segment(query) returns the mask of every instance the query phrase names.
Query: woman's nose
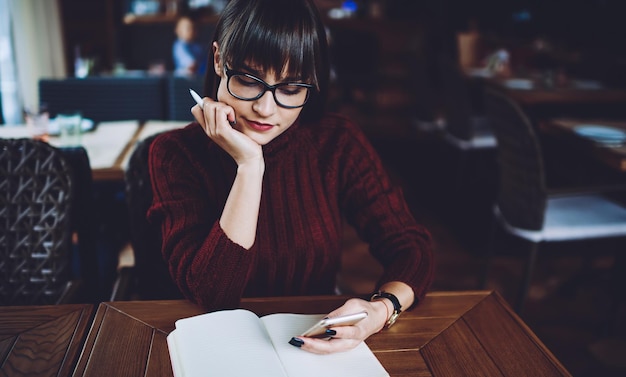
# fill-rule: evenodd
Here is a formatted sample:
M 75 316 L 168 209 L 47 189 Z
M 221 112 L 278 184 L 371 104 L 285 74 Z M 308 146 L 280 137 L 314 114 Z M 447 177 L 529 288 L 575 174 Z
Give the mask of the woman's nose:
M 253 110 L 259 114 L 263 116 L 267 116 L 272 115 L 275 110 L 277 105 L 274 98 L 272 93 L 268 90 L 258 99 L 254 101 L 253 106 Z

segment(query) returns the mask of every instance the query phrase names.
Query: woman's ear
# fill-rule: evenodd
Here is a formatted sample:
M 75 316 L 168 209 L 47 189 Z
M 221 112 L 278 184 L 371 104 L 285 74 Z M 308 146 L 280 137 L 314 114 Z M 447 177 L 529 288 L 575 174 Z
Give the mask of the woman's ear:
M 213 54 L 213 60 L 214 70 L 216 74 L 217 75 L 221 77 L 222 75 L 223 70 L 221 62 L 221 58 L 218 44 L 215 40 L 212 44 Z

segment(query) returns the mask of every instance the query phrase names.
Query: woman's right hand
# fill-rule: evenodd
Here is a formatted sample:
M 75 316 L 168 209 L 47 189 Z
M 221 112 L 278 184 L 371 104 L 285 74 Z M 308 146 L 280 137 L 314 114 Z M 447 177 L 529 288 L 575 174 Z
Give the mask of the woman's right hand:
M 203 106 L 196 105 L 192 107 L 191 111 L 197 121 L 203 128 L 206 134 L 232 157 L 239 166 L 251 161 L 257 161 L 263 157 L 261 146 L 244 134 L 232 126 L 230 122 L 236 122 L 236 116 L 233 108 L 225 103 L 215 101 L 206 97 L 203 100 Z
M 204 97 L 202 106 L 198 105 L 193 106 L 191 110 L 198 123 L 204 128 L 206 134 L 232 157 L 237 165 L 237 173 L 224 207 L 219 222 L 225 234 L 233 241 L 246 249 L 250 249 L 255 241 L 262 186 L 263 175 L 265 167 L 261 145 L 232 126 L 229 122 L 235 122 L 235 111 L 230 105 Z

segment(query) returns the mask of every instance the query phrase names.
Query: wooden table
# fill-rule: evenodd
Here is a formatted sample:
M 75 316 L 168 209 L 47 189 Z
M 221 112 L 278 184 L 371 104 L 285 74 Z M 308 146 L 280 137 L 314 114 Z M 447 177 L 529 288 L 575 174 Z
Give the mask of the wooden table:
M 122 174 L 128 165 L 128 161 L 135 147 L 136 143 L 152 135 L 184 127 L 190 123 L 186 121 L 166 121 L 150 120 L 142 124 L 130 142 L 127 150 L 124 154 L 120 156 L 120 162 L 117 166 L 118 170 L 121 170 Z
M 557 118 L 548 120 L 539 123 L 540 130 L 544 133 L 562 138 L 576 149 L 588 154 L 617 172 L 626 172 L 626 145 L 615 147 L 608 147 L 600 145 L 589 139 L 580 135 L 575 132 L 575 127 L 581 125 L 586 124 L 603 125 L 618 128 L 626 131 L 626 121 L 614 121 L 566 118 Z
M 189 122 L 172 121 L 148 121 L 144 123 L 132 121 L 122 121 L 102 122 L 92 131 L 86 132 L 81 135 L 81 144 L 86 150 L 89 157 L 94 181 L 123 181 L 125 168 L 136 142 L 155 133 L 166 131 L 186 126 Z M 26 126 L 22 125 L 0 127 L 0 138 L 26 138 L 32 135 Z M 49 136 L 49 144 L 58 147 L 63 147 L 62 142 L 58 136 Z
M 536 73 L 526 77 L 500 77 L 480 68 L 464 69 L 464 74 L 471 79 L 503 92 L 523 106 L 552 105 L 602 104 L 626 104 L 626 89 L 605 87 L 602 83 L 591 80 L 580 80 L 572 77 L 568 82 L 561 84 L 556 83 L 550 87 L 543 84 L 541 75 Z
M 568 372 L 496 292 L 477 291 L 473 292 L 432 292 L 416 309 L 404 313 L 393 327 L 369 338 L 366 342 L 391 376 L 464 376 L 468 375 L 487 376 L 569 376 Z M 173 376 L 165 337 L 174 329 L 176 319 L 202 314 L 203 310 L 187 301 L 139 301 L 133 302 L 110 302 L 100 304 L 75 372 L 73 376 Z M 268 298 L 244 299 L 241 306 L 260 315 L 279 312 L 310 313 L 329 312 L 344 302 L 345 297 L 335 296 Z
M 524 106 L 549 105 L 566 105 L 589 104 L 604 104 L 611 103 L 618 104 L 622 103 L 626 104 L 626 90 L 621 89 L 607 88 L 590 89 L 571 87 L 565 87 L 545 88 L 540 86 L 536 86 L 531 89 L 518 89 L 505 86 L 506 80 L 494 79 L 489 79 L 488 82 L 491 86 L 500 90 L 519 103 Z
M 568 116 L 585 117 L 621 117 L 626 115 L 626 88 L 613 88 L 594 80 L 584 80 L 573 77 L 562 83 L 555 82 L 551 87 L 544 84 L 545 79 L 538 73 L 531 73 L 518 77 L 500 77 L 484 69 L 475 68 L 464 70 L 464 73 L 480 91 L 486 87 L 499 91 L 512 99 L 520 105 L 532 120 L 543 120 L 556 117 Z
M 93 304 L 77 304 L 76 305 L 42 306 L 0 307 L 0 376 L 67 376 L 71 374 L 74 368 L 84 341 L 87 335 L 94 311 Z

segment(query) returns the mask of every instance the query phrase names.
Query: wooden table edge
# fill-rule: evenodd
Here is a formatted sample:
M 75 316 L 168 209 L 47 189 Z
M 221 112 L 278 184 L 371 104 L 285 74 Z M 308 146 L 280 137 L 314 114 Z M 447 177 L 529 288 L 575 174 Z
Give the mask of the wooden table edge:
M 95 310 L 95 306 L 92 304 L 70 304 L 73 305 L 78 305 L 82 306 L 81 313 L 76 325 L 69 347 L 66 353 L 61 367 L 58 376 L 69 376 L 72 371 L 74 370 L 80 359 L 85 342 L 89 334 L 89 330 L 92 323 Z
M 474 290 L 470 291 L 435 291 L 427 293 L 426 297 L 476 296 L 482 297 L 469 310 L 490 297 L 493 297 L 513 321 L 525 334 L 538 349 L 554 366 L 561 374 L 566 376 L 570 375 L 566 368 L 561 363 L 522 319 L 518 314 L 514 312 L 509 303 L 496 290 Z M 95 345 L 99 336 L 100 330 L 106 315 L 109 310 L 123 311 L 116 307 L 116 303 L 131 304 L 132 306 L 133 301 L 124 301 L 117 302 L 113 301 L 100 303 L 94 316 L 90 330 L 85 340 L 83 348 L 75 368 L 73 376 L 83 376 L 87 369 Z M 287 299 L 284 297 L 260 297 L 258 298 L 244 298 L 241 302 L 260 303 L 270 300 Z M 336 301 L 344 299 L 351 296 L 342 295 L 338 296 L 332 295 L 314 296 L 314 297 L 323 301 L 327 300 Z M 300 300 L 304 301 L 312 299 L 309 297 L 301 297 L 295 296 L 288 299 L 295 299 L 296 302 Z M 155 302 L 174 302 L 176 301 L 185 302 L 188 300 L 155 300 Z M 405 350 L 419 352 L 420 348 Z M 154 328 L 155 331 L 161 331 L 157 328 Z M 146 323 L 140 319 L 134 318 L 142 322 Z M 134 301 L 140 303 L 145 301 Z
M 552 353 L 536 334 L 511 307 L 501 295 L 498 291 L 493 291 L 491 295 L 496 299 L 509 315 L 524 331 L 529 338 L 535 345 L 554 365 L 563 375 L 568 376 L 572 375 L 569 372 L 553 353 Z
M 100 303 L 91 322 L 91 326 L 82 348 L 80 355 L 73 372 L 72 376 L 80 376 L 84 375 L 85 370 L 91 356 L 101 326 L 109 306 L 104 303 Z M 84 355 L 88 355 L 88 357 L 84 357 Z

